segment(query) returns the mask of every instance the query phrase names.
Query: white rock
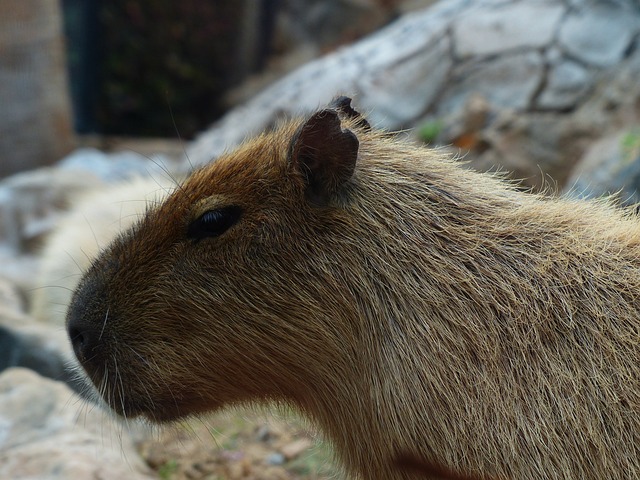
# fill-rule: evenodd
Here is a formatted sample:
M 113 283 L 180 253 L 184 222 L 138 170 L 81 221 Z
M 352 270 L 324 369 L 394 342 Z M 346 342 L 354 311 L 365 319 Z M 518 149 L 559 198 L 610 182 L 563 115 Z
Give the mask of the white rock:
M 9 311 L 21 311 L 23 308 L 23 302 L 18 289 L 15 284 L 5 277 L 0 272 L 0 312 L 4 310 Z
M 524 112 L 532 108 L 567 110 L 575 107 L 598 80 L 600 68 L 585 68 L 581 61 L 609 68 L 615 59 L 619 60 L 633 37 L 639 17 L 631 2 L 620 1 L 604 3 L 576 1 L 570 16 L 568 1 L 550 0 L 531 2 L 507 0 L 446 0 L 422 11 L 405 15 L 387 27 L 352 45 L 305 65 L 274 84 L 242 106 L 231 111 L 212 129 L 199 137 L 188 150 L 188 156 L 195 165 L 207 162 L 251 136 L 273 125 L 279 118 L 308 112 L 326 104 L 337 94 L 353 95 L 355 106 L 365 113 L 376 127 L 393 130 L 413 126 L 420 118 L 444 116 L 462 108 L 470 94 L 481 93 L 496 109 L 507 108 Z
M 141 480 L 155 478 L 137 453 L 125 427 L 115 423 L 96 406 L 88 405 L 62 383 L 48 380 L 26 369 L 15 368 L 4 371 L 0 376 L 0 478 L 11 479 L 55 480 L 100 478 Z
M 640 129 L 632 129 L 626 128 L 605 136 L 592 144 L 574 168 L 567 184 L 567 193 L 581 197 L 598 197 L 607 195 L 616 194 L 621 202 L 627 204 L 634 204 L 640 202 Z
M 510 50 L 523 48 L 530 49 L 542 48 L 550 44 L 564 12 L 566 8 L 561 3 L 541 2 L 514 2 L 513 4 L 505 5 L 489 10 L 485 9 L 479 10 L 472 8 L 465 12 L 453 23 L 453 41 L 455 55 L 462 60 L 475 56 L 482 56 L 506 53 Z
M 45 377 L 65 381 L 78 386 L 67 367 L 71 362 L 73 356 L 67 335 L 63 325 L 52 326 L 39 323 L 22 311 L 22 305 L 9 301 L 9 303 L 0 302 L 0 371 L 9 367 L 19 366 L 32 369 Z M 0 285 L 12 286 L 11 282 L 6 281 L 0 277 Z
M 55 168 L 43 168 L 17 174 L 0 181 L 0 243 L 18 253 L 28 250 L 34 241 L 49 230 L 55 222 L 55 214 L 64 207 L 68 200 L 69 196 L 75 193 L 100 184 L 100 180 L 90 172 L 84 171 L 71 172 Z
M 303 66 L 266 89 L 246 104 L 232 110 L 212 129 L 199 137 L 188 149 L 187 155 L 194 165 L 205 163 L 240 143 L 243 139 L 258 133 L 274 123 L 280 117 L 301 114 L 325 105 L 337 94 L 355 95 L 357 106 L 374 117 L 376 126 L 389 129 L 398 128 L 412 119 L 407 115 L 400 116 L 400 108 L 390 115 L 391 106 L 407 92 L 407 98 L 402 101 L 402 106 L 411 105 L 409 115 L 414 114 L 420 108 L 415 108 L 412 103 L 423 106 L 428 104 L 433 91 L 439 90 L 445 80 L 441 66 L 433 72 L 425 72 L 424 68 L 447 57 L 441 42 L 451 21 L 469 2 L 465 0 L 448 0 L 437 4 L 427 10 L 406 15 L 392 24 L 359 42 Z M 391 95 L 380 102 L 377 96 L 382 90 L 381 81 Z M 423 55 L 428 56 L 434 47 L 440 54 L 439 58 L 428 58 L 424 60 L 416 57 Z M 403 70 L 403 75 L 394 74 L 395 69 Z M 381 114 L 374 112 L 381 105 Z M 376 89 L 373 93 L 369 93 L 369 87 Z M 419 96 L 426 95 L 427 101 Z
M 492 62 L 476 64 L 467 64 L 455 69 L 451 87 L 443 93 L 438 110 L 442 115 L 462 108 L 471 95 L 480 94 L 494 106 L 519 110 L 523 110 L 528 107 L 534 93 L 542 81 L 543 71 L 543 61 L 541 55 L 537 52 L 529 52 L 502 56 Z
M 391 64 L 372 72 L 357 83 L 357 90 L 368 94 L 359 102 L 361 110 L 370 112 L 367 117 L 371 124 L 378 126 L 383 125 L 403 126 L 410 119 L 418 118 L 436 99 L 452 67 L 452 63 L 445 54 L 450 48 L 450 41 L 448 37 L 443 37 L 429 48 L 425 54 L 409 56 L 406 60 Z M 399 96 L 398 92 L 403 92 L 403 96 Z
M 600 67 L 612 66 L 622 60 L 625 51 L 640 28 L 640 17 L 636 6 L 620 4 L 613 2 L 602 2 L 589 5 L 589 8 L 583 7 L 571 13 L 568 19 L 564 21 L 560 29 L 559 36 L 560 45 L 572 56 L 588 64 Z
M 6 244 L 4 245 L 0 244 L 0 275 L 11 282 L 21 293 L 25 297 L 36 288 L 36 274 L 39 268 L 39 259 L 35 253 L 23 254 L 17 253 L 15 249 Z M 56 222 L 52 220 L 51 226 Z
M 106 182 L 116 182 L 138 176 L 164 175 L 165 165 L 171 163 L 168 159 L 160 155 L 149 158 L 131 151 L 114 152 L 108 154 L 92 148 L 82 148 L 76 150 L 59 162 L 58 166 L 63 170 L 67 170 L 89 172 Z
M 593 78 L 583 66 L 575 62 L 567 60 L 559 62 L 552 66 L 547 74 L 547 82 L 545 87 L 536 101 L 536 106 L 540 108 L 549 109 L 559 109 L 568 108 L 574 105 L 587 93 L 593 82 Z

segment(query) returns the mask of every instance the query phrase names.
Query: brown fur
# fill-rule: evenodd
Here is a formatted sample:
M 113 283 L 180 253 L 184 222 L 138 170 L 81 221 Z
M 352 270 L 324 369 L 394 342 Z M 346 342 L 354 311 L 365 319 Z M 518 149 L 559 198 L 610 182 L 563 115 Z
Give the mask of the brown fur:
M 163 203 L 101 255 L 76 292 L 69 317 L 70 333 L 75 338 L 100 330 L 99 343 L 79 358 L 106 400 L 117 412 L 165 421 L 241 402 L 281 401 L 296 406 L 324 430 L 348 471 L 359 478 L 399 479 L 420 478 L 406 458 L 480 478 L 529 479 L 640 479 L 640 225 L 636 216 L 602 202 L 576 201 L 521 193 L 492 176 L 467 170 L 446 155 L 376 132 L 347 114 L 338 130 L 320 112 L 306 122 L 297 120 L 252 140 L 195 173 Z M 195 241 L 186 237 L 190 225 L 205 212 L 231 205 L 242 207 L 240 220 L 220 236 Z M 357 136 L 355 170 L 342 164 L 339 149 L 354 149 L 349 129 Z M 325 141 L 310 137 L 328 131 Z

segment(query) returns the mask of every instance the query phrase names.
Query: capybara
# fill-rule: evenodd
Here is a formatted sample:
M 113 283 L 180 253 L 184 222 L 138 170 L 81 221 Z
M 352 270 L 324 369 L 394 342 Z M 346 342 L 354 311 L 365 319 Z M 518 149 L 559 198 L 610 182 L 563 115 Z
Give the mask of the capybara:
M 640 479 L 640 222 L 633 211 L 618 209 L 607 200 L 585 201 L 523 193 L 494 175 L 474 172 L 445 154 L 372 129 L 344 97 L 303 120 L 294 120 L 256 138 L 193 173 L 171 195 L 101 253 L 74 293 L 66 324 L 77 357 L 105 401 L 119 414 L 163 422 L 246 402 L 283 402 L 306 414 L 328 436 L 347 472 L 359 479 L 420 479 L 420 465 L 442 465 L 443 470 L 474 478 L 519 479 Z

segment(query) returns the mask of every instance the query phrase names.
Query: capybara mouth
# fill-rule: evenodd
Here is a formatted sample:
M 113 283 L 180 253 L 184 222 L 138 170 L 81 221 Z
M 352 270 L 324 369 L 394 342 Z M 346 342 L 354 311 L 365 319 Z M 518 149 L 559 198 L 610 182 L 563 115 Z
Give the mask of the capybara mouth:
M 121 400 L 117 398 L 105 399 L 113 411 L 125 418 L 143 418 L 155 423 L 162 423 L 175 421 L 188 415 L 184 413 L 175 405 L 163 404 L 154 403 L 152 406 L 151 401 L 140 401 L 130 398 L 126 398 Z
M 190 413 L 179 407 L 180 403 L 171 394 L 166 398 L 153 397 L 146 393 L 121 391 L 126 383 L 119 378 L 115 383 L 111 381 L 93 382 L 106 405 L 118 415 L 124 418 L 135 418 L 142 417 L 152 422 L 161 423 L 174 421 L 187 416 Z
M 169 384 L 161 388 L 144 380 L 153 376 L 147 369 L 148 365 L 142 355 L 138 354 L 139 358 L 133 359 L 124 357 L 112 346 L 116 344 L 122 346 L 116 339 L 100 332 L 95 328 L 86 327 L 82 330 L 75 328 L 76 323 L 70 323 L 69 332 L 76 356 L 97 394 L 115 413 L 125 418 L 143 417 L 153 422 L 170 422 L 189 415 L 191 411 L 177 385 L 174 392 Z

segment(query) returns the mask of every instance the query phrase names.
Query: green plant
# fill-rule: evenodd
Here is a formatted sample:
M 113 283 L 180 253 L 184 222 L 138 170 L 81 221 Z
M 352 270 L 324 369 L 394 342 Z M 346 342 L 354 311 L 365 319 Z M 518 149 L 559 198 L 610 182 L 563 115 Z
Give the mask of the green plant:
M 178 462 L 175 460 L 169 460 L 158 469 L 158 474 L 161 480 L 171 480 L 177 471 L 178 469 Z
M 420 126 L 418 130 L 418 136 L 424 143 L 429 144 L 433 143 L 437 138 L 441 132 L 443 128 L 443 124 L 442 120 L 436 119 L 427 122 Z
M 640 155 L 640 126 L 631 129 L 624 134 L 621 140 L 622 157 L 625 162 L 630 162 L 636 160 Z

